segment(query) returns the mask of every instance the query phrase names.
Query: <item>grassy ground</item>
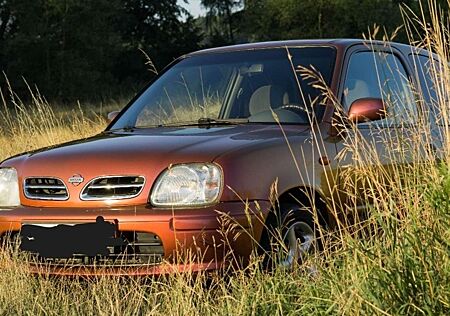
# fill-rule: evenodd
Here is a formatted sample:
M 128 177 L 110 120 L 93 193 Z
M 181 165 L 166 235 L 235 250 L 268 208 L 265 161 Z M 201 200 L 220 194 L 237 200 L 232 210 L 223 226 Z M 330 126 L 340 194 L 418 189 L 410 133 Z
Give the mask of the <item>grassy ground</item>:
M 407 170 L 408 176 L 384 178 L 371 173 L 360 175 L 371 180 L 366 193 L 374 202 L 368 220 L 350 228 L 340 225 L 330 238 L 323 252 L 310 257 L 305 264 L 290 271 L 279 269 L 271 273 L 261 272 L 257 257 L 246 270 L 229 273 L 225 276 L 219 274 L 205 275 L 176 274 L 158 278 L 122 278 L 102 277 L 90 279 L 57 279 L 44 276 L 30 276 L 25 265 L 12 254 L 1 252 L 0 257 L 0 314 L 59 315 L 99 314 L 106 315 L 140 314 L 157 315 L 285 315 L 326 314 L 367 315 L 450 315 L 450 172 L 448 160 L 449 146 L 445 144 L 443 161 L 438 163 L 431 157 Z M 32 102 L 25 105 L 12 94 L 4 91 L 2 99 L 13 105 L 0 110 L 0 160 L 17 153 L 95 134 L 105 127 L 104 113 L 120 107 L 118 103 L 102 107 L 80 105 L 73 108 L 56 109 L 33 92 Z M 439 52 L 446 61 L 448 31 L 439 29 L 437 33 L 425 26 L 429 32 L 420 41 L 425 47 Z M 450 77 L 447 70 L 439 74 L 442 80 L 441 103 L 443 120 L 449 119 L 446 92 L 450 86 Z M 353 141 L 348 144 L 349 151 L 361 152 L 360 143 Z M 427 127 L 424 123 L 415 134 L 427 137 Z M 425 144 L 418 141 L 412 151 L 420 151 Z M 387 189 L 381 195 L 378 190 L 383 183 Z M 375 159 L 368 150 L 361 161 L 368 157 Z M 441 21 L 437 19 L 432 26 L 435 30 Z M 448 131 L 444 131 L 443 140 L 448 140 Z M 404 175 L 405 169 L 394 171 Z M 412 148 L 403 148 L 410 152 Z
M 223 276 L 218 274 L 193 276 L 189 274 L 179 274 L 158 278 L 125 278 L 103 277 L 89 279 L 62 279 L 30 275 L 23 263 L 12 255 L 4 253 L 0 255 L 0 314 L 44 314 L 54 315 L 71 314 L 75 315 L 84 314 L 118 315 L 127 314 L 170 315 L 284 315 L 326 314 L 371 315 L 448 315 L 450 311 L 450 195 L 450 172 L 444 168 L 440 174 L 440 180 L 420 193 L 421 203 L 411 204 L 407 215 L 400 219 L 396 209 L 387 214 L 375 209 L 371 223 L 379 232 L 375 238 L 361 238 L 341 230 L 337 245 L 319 256 L 309 258 L 305 266 L 315 266 L 316 273 L 299 265 L 291 272 L 280 269 L 271 273 L 261 272 L 256 261 L 248 269 Z

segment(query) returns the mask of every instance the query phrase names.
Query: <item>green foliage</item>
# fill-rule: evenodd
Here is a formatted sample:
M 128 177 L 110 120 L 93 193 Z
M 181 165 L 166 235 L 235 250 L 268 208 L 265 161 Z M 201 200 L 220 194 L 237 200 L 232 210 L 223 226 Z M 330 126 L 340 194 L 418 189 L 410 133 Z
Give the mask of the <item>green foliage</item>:
M 318 38 L 352 37 L 361 38 L 362 33 L 366 33 L 375 24 L 385 27 L 388 33 L 393 31 L 403 23 L 399 7 L 400 1 L 391 0 L 269 0 L 247 0 L 246 5 L 247 11 L 246 26 L 251 32 L 254 39 L 270 40 L 277 39 Z M 401 1 L 402 5 L 412 5 L 416 7 L 415 1 Z
M 420 1 L 414 0 L 202 0 L 201 4 L 207 11 L 206 17 L 201 17 L 196 20 L 179 4 L 187 1 L 168 0 L 164 1 L 142 0 L 35 0 L 0 0 L 0 70 L 6 73 L 19 95 L 26 95 L 27 88 L 22 76 L 32 85 L 36 85 L 46 97 L 64 102 L 78 99 L 103 100 L 109 97 L 130 96 L 155 74 L 149 73 L 144 65 L 146 60 L 140 49 L 150 56 L 158 71 L 182 54 L 204 47 L 265 40 L 350 37 L 361 38 L 363 33 L 368 34 L 375 24 L 382 26 L 382 33 L 390 34 L 403 24 L 400 6 L 408 6 L 415 12 L 421 12 Z M 396 41 L 406 41 L 405 31 L 400 31 Z M 447 0 L 436 0 L 441 7 L 448 10 Z M 0 81 L 0 87 L 6 90 L 6 83 Z M 422 8 L 426 15 L 428 8 L 425 3 Z
M 20 94 L 28 89 L 20 78 L 24 77 L 32 84 L 36 84 L 45 96 L 66 101 L 82 98 L 99 99 L 109 96 L 116 96 L 132 85 L 148 81 L 152 77 L 145 72 L 144 57 L 138 48 L 151 52 L 151 56 L 159 56 L 157 65 L 163 66 L 182 53 L 197 49 L 200 38 L 191 18 L 178 4 L 176 0 L 167 1 L 73 0 L 56 1 L 52 0 L 1 0 L 0 5 L 0 67 L 11 79 L 16 91 Z
M 209 35 L 213 42 L 219 42 L 221 41 L 231 43 L 235 42 L 235 18 L 236 14 L 232 12 L 236 9 L 241 7 L 243 0 L 201 0 L 202 6 L 206 8 L 208 11 L 206 19 L 206 25 L 209 30 Z
M 195 25 L 193 19 L 186 10 L 179 5 L 177 0 L 157 1 L 147 0 L 143 1 L 127 0 L 122 3 L 123 9 L 123 14 L 120 18 L 118 28 L 123 40 L 124 48 L 118 62 L 118 66 L 116 69 L 116 74 L 120 81 L 129 80 L 136 82 L 148 81 L 150 75 L 143 66 L 145 61 L 139 48 L 143 49 L 152 59 L 157 69 L 161 69 L 180 55 L 198 49 L 201 39 L 198 28 Z
M 375 247 L 377 247 L 376 260 L 385 259 L 371 271 L 370 280 L 364 287 L 366 299 L 372 302 L 382 310 L 399 314 L 411 315 L 416 314 L 450 314 L 450 306 L 448 302 L 450 294 L 450 241 L 450 210 L 449 206 L 450 194 L 450 174 L 447 166 L 441 166 L 438 171 L 439 181 L 430 177 L 424 177 L 424 187 L 418 189 L 417 193 L 426 197 L 417 205 L 411 205 L 404 219 L 391 218 L 387 221 L 395 221 L 396 225 L 391 225 L 391 229 L 387 229 L 381 239 L 376 240 Z M 364 254 L 371 256 L 369 248 Z M 431 165 L 427 168 L 436 168 Z
M 119 1 L 115 0 L 85 1 L 80 0 L 64 1 L 41 1 L 11 0 L 10 5 L 14 12 L 14 24 L 17 29 L 2 49 L 7 57 L 4 70 L 10 78 L 19 79 L 23 76 L 40 87 L 47 95 L 57 97 L 63 100 L 92 95 L 99 91 L 107 89 L 115 83 L 111 74 L 120 44 L 120 37 L 114 32 L 113 23 L 115 14 L 119 7 Z M 16 89 L 25 89 L 23 81 L 17 79 Z

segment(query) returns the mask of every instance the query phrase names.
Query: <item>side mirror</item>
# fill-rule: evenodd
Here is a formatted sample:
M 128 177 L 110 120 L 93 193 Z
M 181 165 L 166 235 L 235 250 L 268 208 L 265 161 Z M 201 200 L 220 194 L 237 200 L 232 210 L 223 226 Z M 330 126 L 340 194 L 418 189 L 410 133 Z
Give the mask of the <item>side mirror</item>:
M 366 122 L 380 120 L 386 118 L 386 111 L 385 106 L 382 100 L 377 98 L 362 98 L 356 100 L 352 103 L 348 112 L 348 117 L 350 121 L 355 123 L 362 122 Z
M 115 111 L 108 113 L 107 118 L 108 123 L 111 123 L 117 116 L 120 112 L 121 111 Z

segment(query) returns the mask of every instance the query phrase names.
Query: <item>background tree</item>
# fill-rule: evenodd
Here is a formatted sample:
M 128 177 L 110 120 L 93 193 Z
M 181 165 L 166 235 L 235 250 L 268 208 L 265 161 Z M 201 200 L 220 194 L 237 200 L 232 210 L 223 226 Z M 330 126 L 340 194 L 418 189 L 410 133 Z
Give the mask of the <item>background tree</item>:
M 153 77 L 145 66 L 146 59 L 140 50 L 145 51 L 159 70 L 180 55 L 200 48 L 228 44 L 266 40 L 349 37 L 361 38 L 363 33 L 367 34 L 374 24 L 381 26 L 389 35 L 403 23 L 399 5 L 406 5 L 416 12 L 420 12 L 420 0 L 202 0 L 201 4 L 207 11 L 207 16 L 195 19 L 181 6 L 188 0 L 32 0 L 0 0 L 0 71 L 5 71 L 18 95 L 25 95 L 26 86 L 22 79 L 26 78 L 29 83 L 37 86 L 46 97 L 71 102 L 77 99 L 95 100 L 110 97 L 130 96 Z M 396 41 L 408 41 L 404 31 L 400 31 Z M 443 9 L 448 12 L 447 0 L 436 0 Z M 5 79 L 0 77 L 0 88 L 5 89 Z M 423 8 L 427 12 L 426 1 L 422 0 Z
M 14 17 L 12 14 L 10 6 L 10 1 L 6 0 L 0 0 L 0 64 L 0 69 L 5 69 L 6 65 L 6 59 L 5 50 L 1 48 L 1 47 L 5 47 L 5 43 L 8 37 L 15 32 L 15 28 Z
M 184 8 L 180 6 L 177 0 L 153 1 L 155 0 L 125 0 L 122 6 L 123 13 L 119 26 L 120 32 L 122 36 L 124 49 L 118 61 L 118 66 L 115 73 L 121 82 L 139 82 L 148 81 L 150 75 L 143 66 L 145 62 L 145 57 L 138 49 L 144 50 L 152 59 L 157 69 L 160 69 L 172 61 L 180 55 L 198 49 L 201 37 L 192 17 Z
M 0 39 L 0 52 L 1 70 L 5 72 L 11 81 L 15 91 L 20 94 L 27 88 L 22 78 L 26 78 L 31 85 L 36 85 L 45 96 L 65 101 L 80 99 L 98 99 L 121 96 L 123 90 L 129 96 L 131 86 L 133 92 L 151 78 L 145 70 L 143 54 L 137 49 L 141 48 L 153 57 L 157 66 L 161 67 L 183 53 L 197 49 L 201 40 L 192 18 L 175 0 L 158 1 L 148 0 L 60 0 L 56 1 L 50 0 L 0 0 Z M 3 87 L 5 89 L 5 79 L 1 78 Z
M 10 34 L 14 32 L 14 27 L 13 29 L 14 23 L 14 18 L 12 14 L 10 5 L 10 1 L 6 0 L 0 0 L 0 42 L 4 41 L 6 37 Z
M 68 100 L 78 97 L 93 96 L 100 91 L 111 88 L 116 81 L 111 74 L 120 43 L 120 38 L 114 30 L 112 21 L 117 17 L 119 0 L 107 0 L 87 1 L 79 0 L 43 1 L 11 0 L 10 4 L 14 17 L 13 24 L 16 31 L 5 43 L 2 49 L 5 55 L 10 57 L 4 69 L 9 78 L 13 81 L 13 85 L 16 90 L 26 89 L 21 78 L 25 77 L 31 84 L 36 84 L 46 95 L 64 100 Z
M 394 0 L 247 0 L 245 4 L 245 24 L 243 28 L 245 33 L 251 34 L 251 40 L 270 40 L 282 38 L 288 39 L 303 38 L 331 38 L 340 37 L 361 38 L 363 33 L 368 33 L 369 28 L 376 24 L 386 29 L 387 34 L 395 31 L 403 22 L 399 5 L 407 5 L 417 12 L 418 0 L 406 0 L 402 1 Z M 401 32 L 398 40 L 405 41 L 407 36 Z
M 235 41 L 234 30 L 235 27 L 233 18 L 234 14 L 234 10 L 242 6 L 242 0 L 202 0 L 201 3 L 202 5 L 207 11 L 206 23 L 211 35 L 215 37 L 224 33 L 227 34 L 225 38 L 228 43 L 232 43 Z M 227 32 L 222 32 L 224 28 Z

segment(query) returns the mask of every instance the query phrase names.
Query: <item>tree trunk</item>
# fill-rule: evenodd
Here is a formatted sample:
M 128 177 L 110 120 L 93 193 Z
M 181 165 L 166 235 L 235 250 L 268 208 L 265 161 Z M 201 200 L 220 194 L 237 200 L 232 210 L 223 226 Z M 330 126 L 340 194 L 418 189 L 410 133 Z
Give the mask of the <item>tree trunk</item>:
M 230 6 L 227 6 L 226 11 L 227 18 L 228 22 L 229 38 L 230 42 L 233 43 L 234 43 L 234 39 L 232 18 L 232 14 Z

